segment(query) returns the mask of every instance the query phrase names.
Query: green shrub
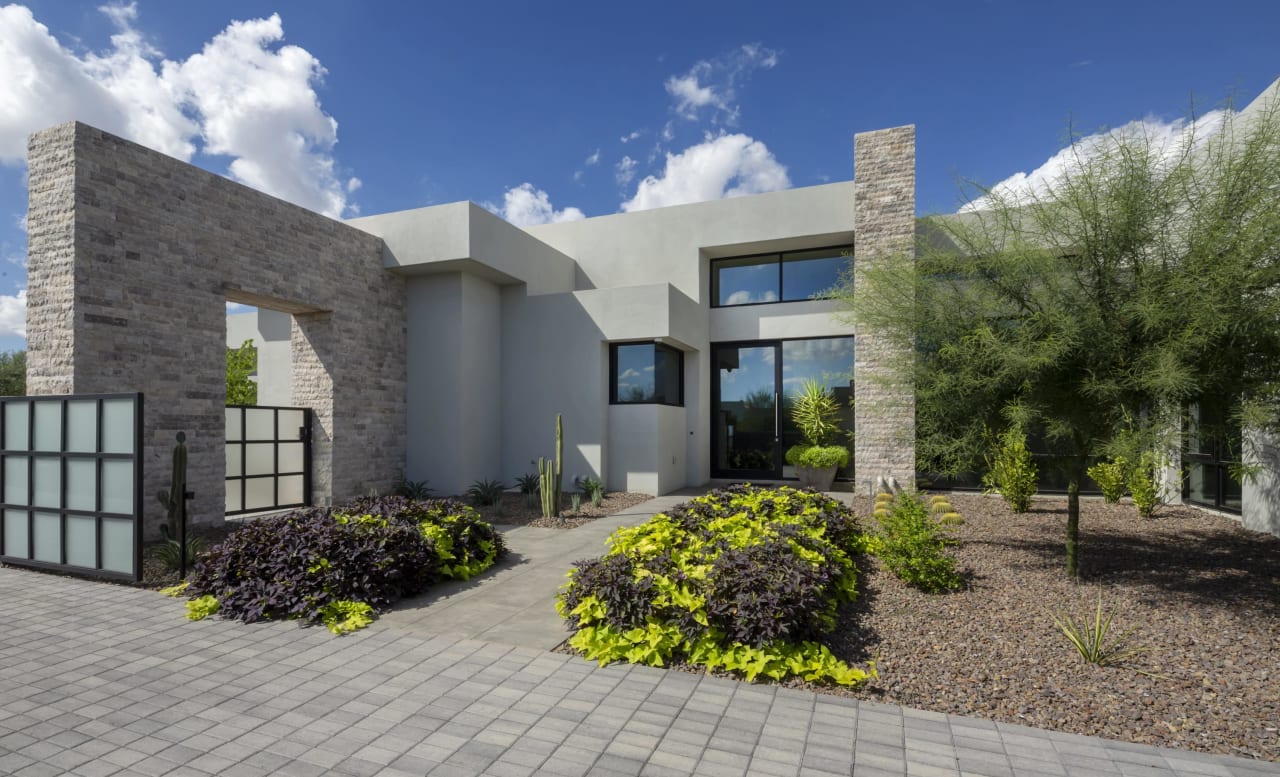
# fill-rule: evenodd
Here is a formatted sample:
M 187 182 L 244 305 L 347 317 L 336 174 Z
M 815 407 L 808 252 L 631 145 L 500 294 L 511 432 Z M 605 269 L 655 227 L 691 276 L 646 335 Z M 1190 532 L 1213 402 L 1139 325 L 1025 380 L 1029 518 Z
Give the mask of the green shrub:
M 877 513 L 880 526 L 878 535 L 877 554 L 889 569 L 902 580 L 926 592 L 939 592 L 961 588 L 962 580 L 955 568 L 955 559 L 947 551 L 946 546 L 952 543 L 944 524 L 937 523 L 931 516 L 929 510 L 914 493 L 899 494 L 886 514 Z
M 1111 460 L 1097 463 L 1087 469 L 1087 474 L 1099 487 L 1106 503 L 1118 503 L 1123 496 L 1131 473 L 1127 459 L 1122 456 L 1118 456 Z
M 1134 504 L 1141 518 L 1151 518 L 1159 505 L 1159 484 L 1157 478 L 1158 461 L 1155 455 L 1149 452 L 1142 454 L 1137 465 L 1130 470 L 1127 482 Z
M 794 677 L 851 686 L 865 681 L 872 672 L 851 667 L 835 658 L 818 640 L 834 626 L 837 605 L 856 596 L 856 570 L 850 555 L 865 550 L 866 542 L 849 509 L 820 494 L 788 488 L 769 489 L 739 485 L 712 492 L 657 515 L 641 525 L 614 532 L 606 556 L 577 563 L 556 604 L 573 632 L 569 645 L 602 664 L 617 660 L 660 666 L 677 661 L 733 672 L 747 679 Z
M 1013 425 L 1000 436 L 995 454 L 987 457 L 988 472 L 983 476 L 983 485 L 985 493 L 999 493 L 1015 513 L 1027 512 L 1030 508 L 1030 503 L 1037 490 L 1037 468 L 1027 447 L 1025 434 L 1019 425 Z
M 175 571 L 180 570 L 182 544 L 176 539 L 168 539 L 147 549 L 148 555 L 157 560 L 168 570 Z M 207 543 L 203 537 L 189 533 L 186 539 L 187 551 L 186 557 L 188 566 L 193 565 L 199 554 L 205 550 Z
M 832 466 L 843 467 L 848 463 L 849 452 L 846 447 L 837 445 L 829 446 L 819 446 L 797 445 L 788 449 L 785 455 L 786 462 L 794 466 L 822 469 Z

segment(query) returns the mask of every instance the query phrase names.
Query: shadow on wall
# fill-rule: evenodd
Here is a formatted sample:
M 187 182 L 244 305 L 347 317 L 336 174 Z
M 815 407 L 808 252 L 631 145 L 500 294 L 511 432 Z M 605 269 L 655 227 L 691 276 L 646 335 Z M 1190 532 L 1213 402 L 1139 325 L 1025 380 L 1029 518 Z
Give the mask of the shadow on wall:
M 1257 462 L 1262 469 L 1254 478 L 1246 478 L 1243 484 L 1243 499 L 1242 522 L 1246 528 L 1280 537 L 1280 438 L 1274 434 L 1258 431 L 1248 431 L 1246 449 L 1254 452 Z

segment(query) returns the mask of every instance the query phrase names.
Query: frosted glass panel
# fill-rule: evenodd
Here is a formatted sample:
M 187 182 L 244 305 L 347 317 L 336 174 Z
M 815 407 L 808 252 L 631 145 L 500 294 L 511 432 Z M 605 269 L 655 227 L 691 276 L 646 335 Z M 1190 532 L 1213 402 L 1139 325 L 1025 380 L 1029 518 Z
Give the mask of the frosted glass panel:
M 3 529 L 4 545 L 4 554 L 10 556 L 18 558 L 28 558 L 28 539 L 29 535 L 28 516 L 27 511 L 7 510 L 4 513 Z
M 37 512 L 34 516 L 34 560 L 55 563 L 61 563 L 61 525 L 60 516 L 56 513 L 47 513 Z
M 11 504 L 28 504 L 28 476 L 29 458 L 24 456 L 11 456 L 4 456 L 4 502 Z
M 96 452 L 97 436 L 97 400 L 74 400 L 67 403 L 67 450 L 75 452 Z
M 278 479 L 279 485 L 279 504 L 299 504 L 303 502 L 303 485 L 304 477 L 300 476 L 293 476 L 281 477 Z
M 27 450 L 29 445 L 29 402 L 10 402 L 4 404 L 4 420 L 5 426 L 4 445 L 7 450 Z
M 34 461 L 34 485 L 33 504 L 40 507 L 57 508 L 61 507 L 61 462 L 59 458 L 45 457 L 36 457 Z
M 125 460 L 103 460 L 102 465 L 102 511 L 114 513 L 132 513 L 134 508 L 133 501 L 134 487 L 133 462 Z
M 133 453 L 135 438 L 133 399 L 107 399 L 103 401 L 102 438 L 103 451 L 113 453 Z
M 79 459 L 67 458 L 66 463 L 66 476 L 67 480 L 66 495 L 67 499 L 66 506 L 72 509 L 91 511 L 96 509 L 96 461 L 92 459 Z
M 279 472 L 302 472 L 304 468 L 304 443 L 281 443 L 279 447 Z
M 229 477 L 236 476 L 243 474 L 242 469 L 242 450 L 240 445 L 227 445 L 225 448 L 225 475 Z
M 67 516 L 66 521 L 66 528 L 67 564 L 90 568 L 96 568 L 96 519 L 85 516 Z
M 62 446 L 61 433 L 61 401 L 39 401 L 34 403 L 35 438 L 34 443 L 35 450 L 46 451 L 60 451 Z
M 252 475 L 273 474 L 275 470 L 275 456 L 273 443 L 248 443 L 245 447 L 245 475 Z
M 225 439 L 229 441 L 237 441 L 241 439 L 241 410 L 234 408 L 225 408 Z
M 274 411 L 270 409 L 250 408 L 244 411 L 246 415 L 246 440 L 270 440 L 274 438 L 275 426 Z
M 304 423 L 305 415 L 303 411 L 297 410 L 280 410 L 278 414 L 278 440 L 301 440 L 299 432 Z
M 120 519 L 102 518 L 102 569 L 129 574 L 134 573 L 134 529 L 132 520 Z
M 274 484 L 275 478 L 267 477 L 265 478 L 250 479 L 245 481 L 245 502 L 244 509 L 261 509 L 275 506 Z
M 226 490 L 225 505 L 225 511 L 229 513 L 241 510 L 240 497 L 240 493 L 241 481 L 227 481 L 225 485 Z

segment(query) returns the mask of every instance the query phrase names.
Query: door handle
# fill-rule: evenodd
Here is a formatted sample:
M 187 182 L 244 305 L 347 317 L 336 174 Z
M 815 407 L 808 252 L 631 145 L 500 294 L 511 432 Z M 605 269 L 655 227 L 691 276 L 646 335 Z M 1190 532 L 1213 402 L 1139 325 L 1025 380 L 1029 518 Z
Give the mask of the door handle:
M 782 412 L 781 397 L 780 392 L 775 392 L 775 444 L 780 438 L 780 413 Z

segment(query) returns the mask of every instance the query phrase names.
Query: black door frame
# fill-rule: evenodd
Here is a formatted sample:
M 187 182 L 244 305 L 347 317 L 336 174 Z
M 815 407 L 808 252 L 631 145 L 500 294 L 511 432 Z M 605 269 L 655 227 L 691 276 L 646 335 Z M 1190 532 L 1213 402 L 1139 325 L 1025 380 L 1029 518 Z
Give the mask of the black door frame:
M 711 450 L 711 472 L 713 478 L 782 480 L 783 454 L 781 443 L 782 411 L 782 339 L 770 339 L 711 343 L 712 381 L 710 422 Z M 718 468 L 720 441 L 717 432 L 717 422 L 721 412 L 720 371 L 720 353 L 725 350 L 748 348 L 767 348 L 774 348 L 774 417 L 773 468 L 768 470 L 742 470 Z

